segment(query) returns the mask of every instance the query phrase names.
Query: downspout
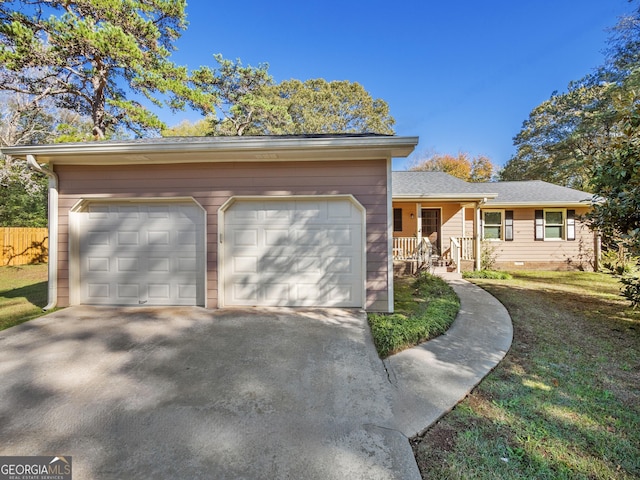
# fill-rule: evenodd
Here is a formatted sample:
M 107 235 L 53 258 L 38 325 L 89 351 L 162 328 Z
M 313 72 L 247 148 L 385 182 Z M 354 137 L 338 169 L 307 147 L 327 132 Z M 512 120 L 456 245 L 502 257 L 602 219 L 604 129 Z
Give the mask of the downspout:
M 57 303 L 58 252 L 58 176 L 51 170 L 43 167 L 37 163 L 35 156 L 27 154 L 26 159 L 30 168 L 48 177 L 48 225 L 49 237 L 48 272 L 48 304 L 42 309 L 45 311 L 55 308 Z
M 485 198 L 481 201 L 476 203 L 475 210 L 476 235 L 475 236 L 475 270 L 480 271 L 482 267 L 481 260 L 481 249 L 482 245 L 481 243 L 482 235 L 481 220 L 482 222 L 481 209 L 482 205 L 486 203 L 487 199 Z

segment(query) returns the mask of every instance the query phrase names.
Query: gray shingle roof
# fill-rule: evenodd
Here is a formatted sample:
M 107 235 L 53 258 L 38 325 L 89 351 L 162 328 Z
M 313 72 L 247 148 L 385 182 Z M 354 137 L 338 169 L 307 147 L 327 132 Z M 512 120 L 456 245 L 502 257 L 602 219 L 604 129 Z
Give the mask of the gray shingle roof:
M 393 172 L 392 185 L 392 197 L 438 198 L 459 195 L 461 199 L 468 199 L 474 196 L 478 198 L 487 197 L 487 205 L 522 204 L 572 204 L 583 203 L 587 206 L 592 198 L 592 194 L 538 180 L 528 181 L 474 183 L 467 182 L 442 172 L 410 172 Z
M 422 172 L 405 171 L 401 172 L 393 172 L 392 181 L 392 192 L 393 196 L 409 196 L 422 197 L 429 196 L 434 197 L 454 195 L 480 197 L 482 192 L 478 188 L 478 184 L 469 183 L 457 178 L 443 172 Z M 491 190 L 483 190 L 488 193 Z
M 588 204 L 593 195 L 589 193 L 569 188 L 538 180 L 532 181 L 523 181 L 497 182 L 486 184 L 485 188 L 489 188 L 499 194 L 496 198 L 487 202 L 488 204 L 495 203 L 534 203 L 538 202 L 542 203 L 555 202 L 583 202 Z

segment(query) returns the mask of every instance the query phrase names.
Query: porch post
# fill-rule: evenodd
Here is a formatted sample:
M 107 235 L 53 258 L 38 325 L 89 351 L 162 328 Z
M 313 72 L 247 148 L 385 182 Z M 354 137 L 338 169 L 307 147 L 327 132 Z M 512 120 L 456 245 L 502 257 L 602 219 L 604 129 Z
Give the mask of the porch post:
M 475 205 L 475 224 L 476 228 L 475 239 L 475 270 L 478 271 L 481 269 L 481 239 L 482 235 L 481 220 L 481 215 L 480 204 L 478 201 Z
M 462 235 L 463 240 L 466 235 L 465 226 L 465 220 L 466 215 L 465 212 L 465 207 L 463 204 L 461 208 L 462 222 L 462 230 L 461 228 L 462 234 Z
M 421 203 L 416 203 L 416 250 L 418 253 L 418 267 L 424 260 L 422 257 L 420 248 L 422 240 L 422 226 Z

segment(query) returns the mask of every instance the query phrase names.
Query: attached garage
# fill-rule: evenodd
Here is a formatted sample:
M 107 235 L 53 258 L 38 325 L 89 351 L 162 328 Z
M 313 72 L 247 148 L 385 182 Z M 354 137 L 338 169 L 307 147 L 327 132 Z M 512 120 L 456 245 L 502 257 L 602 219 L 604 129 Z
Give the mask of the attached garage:
M 73 239 L 77 250 L 78 303 L 98 305 L 204 305 L 204 271 L 205 259 L 204 210 L 193 202 L 123 202 L 83 201 L 74 211 L 73 216 L 76 226 Z
M 308 306 L 361 308 L 379 312 L 393 311 L 391 172 L 392 158 L 407 157 L 416 146 L 418 138 L 370 134 L 310 135 L 243 137 L 173 137 L 62 144 L 2 147 L 1 152 L 22 160 L 49 178 L 49 247 L 48 308 L 82 304 L 111 305 L 192 305 L 213 308 L 228 306 Z
M 364 307 L 364 298 L 365 232 L 365 209 L 352 197 L 340 196 L 291 199 L 233 199 L 223 207 L 224 229 L 221 236 L 224 286 L 224 305 L 296 306 Z

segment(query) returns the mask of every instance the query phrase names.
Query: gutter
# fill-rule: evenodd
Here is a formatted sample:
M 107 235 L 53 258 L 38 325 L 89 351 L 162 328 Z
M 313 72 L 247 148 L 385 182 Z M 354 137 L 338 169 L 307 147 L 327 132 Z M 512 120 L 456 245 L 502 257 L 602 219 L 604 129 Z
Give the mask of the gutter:
M 49 239 L 48 272 L 48 304 L 42 309 L 45 311 L 55 308 L 57 303 L 58 253 L 58 177 L 51 169 L 44 168 L 37 163 L 35 156 L 27 153 L 26 158 L 29 168 L 47 176 L 49 181 L 48 190 L 48 217 Z
M 404 157 L 409 155 L 418 143 L 418 137 L 400 137 L 382 136 L 302 137 L 253 136 L 249 137 L 168 137 L 154 140 L 128 141 L 114 141 L 67 143 L 44 145 L 21 145 L 1 148 L 4 153 L 19 157 L 26 155 L 64 156 L 79 155 L 124 155 L 195 152 L 205 153 L 252 152 L 269 152 L 277 150 L 294 152 L 312 150 L 353 150 L 364 149 L 383 150 L 393 157 Z

